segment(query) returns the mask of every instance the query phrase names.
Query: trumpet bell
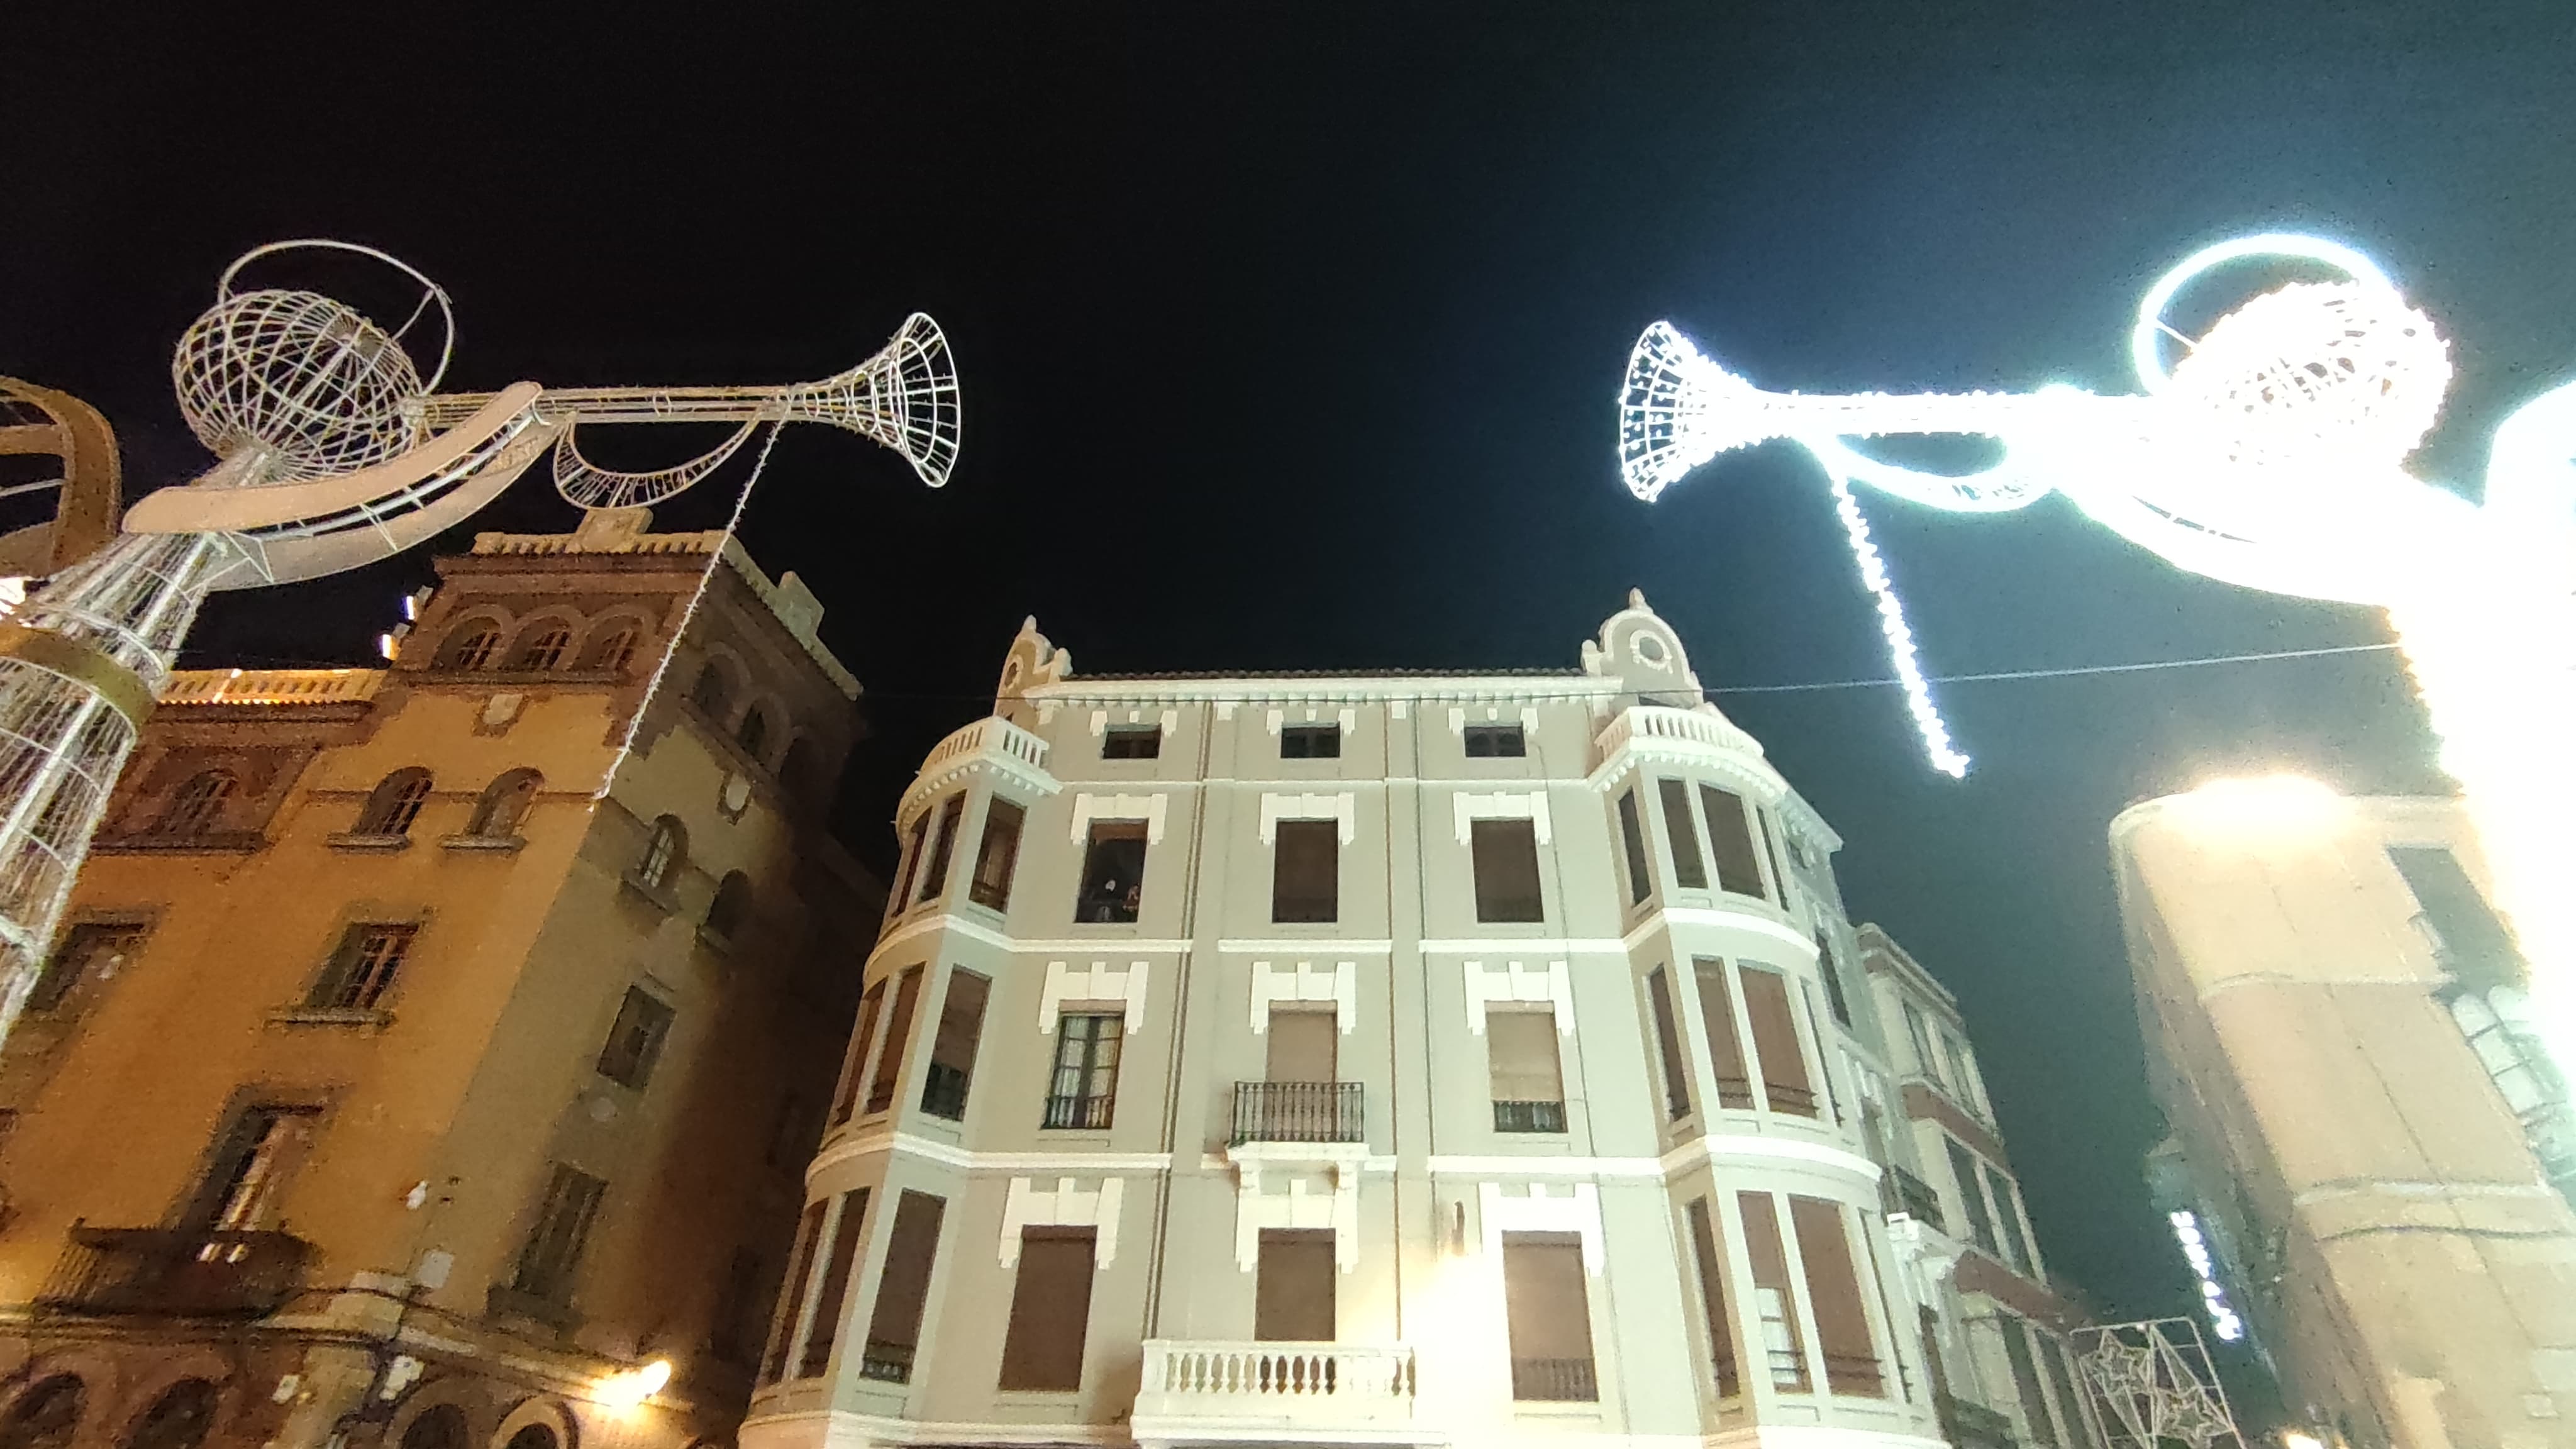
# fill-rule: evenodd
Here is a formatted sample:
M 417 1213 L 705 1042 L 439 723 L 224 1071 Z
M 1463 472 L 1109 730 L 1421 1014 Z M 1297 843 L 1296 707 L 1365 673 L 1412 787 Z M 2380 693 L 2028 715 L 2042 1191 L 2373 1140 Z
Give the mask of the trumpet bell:
M 1757 423 L 1758 394 L 1751 384 L 1712 361 L 1667 321 L 1659 321 L 1646 328 L 1632 352 L 1619 397 L 1619 450 L 1623 481 L 1638 498 L 1651 502 L 1665 489 L 1721 452 L 1759 442 L 1771 435 Z
M 960 446 L 960 396 L 954 359 L 943 332 L 927 314 L 913 313 L 879 354 L 841 374 L 789 390 L 783 398 L 785 419 L 821 422 L 869 437 L 904 456 L 927 486 L 942 487 L 953 469 Z

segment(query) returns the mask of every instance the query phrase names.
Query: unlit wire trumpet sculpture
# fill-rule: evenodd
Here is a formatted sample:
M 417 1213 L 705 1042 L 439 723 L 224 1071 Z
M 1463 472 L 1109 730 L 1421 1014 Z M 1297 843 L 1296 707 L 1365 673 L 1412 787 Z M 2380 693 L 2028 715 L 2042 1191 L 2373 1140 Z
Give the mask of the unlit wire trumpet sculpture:
M 2497 891 L 2531 967 L 2532 1024 L 2565 1076 L 2576 1066 L 2576 900 L 2566 822 L 2576 816 L 2576 753 L 2566 741 L 2576 710 L 2576 384 L 2563 385 L 2521 406 L 2494 432 L 2481 505 L 2411 475 L 2404 465 L 2438 419 L 2452 374 L 2447 347 L 2432 324 L 2366 256 L 2318 238 L 2269 234 L 2225 243 L 2190 257 L 2146 293 L 2130 341 L 2142 395 L 2098 396 L 2067 387 L 2024 394 L 1810 396 L 1761 392 L 1715 363 L 1665 322 L 1649 328 L 1633 352 L 1620 399 L 1620 461 L 1627 486 L 1647 501 L 1720 453 L 1777 438 L 1797 442 L 1823 465 L 1880 611 L 1912 707 L 1936 767 L 1960 775 L 1968 761 L 1950 746 L 1851 488 L 1857 482 L 1945 511 L 1992 512 L 2021 508 L 2055 491 L 2116 533 L 2197 574 L 2279 594 L 2384 607 L 2441 739 L 2441 765 L 2464 786 Z M 2292 282 L 2254 296 L 2191 339 L 2165 321 L 2179 292 L 2225 264 L 2281 260 L 2340 273 L 2339 280 Z M 1859 451 L 1852 440 L 1887 434 L 1985 435 L 2005 447 L 2000 463 L 1964 477 L 1900 467 Z
M 869 437 L 900 453 L 930 487 L 945 484 L 959 449 L 959 396 L 952 358 L 938 326 L 918 313 L 869 361 L 823 382 L 772 388 L 550 389 L 525 381 L 491 394 L 439 395 L 455 334 L 449 297 L 419 272 L 375 249 L 310 239 L 272 244 L 247 253 L 222 274 L 215 304 L 186 330 L 173 357 L 173 379 L 186 422 L 219 461 L 191 484 L 155 491 L 126 513 L 121 537 L 51 578 L 0 631 L 0 1039 L 16 1019 L 113 786 L 199 606 L 211 592 L 315 578 L 379 560 L 458 523 L 490 501 L 551 445 L 558 490 L 585 509 L 655 503 L 708 475 L 763 423 L 823 422 Z M 312 291 L 235 288 L 246 265 L 277 253 L 316 249 L 354 252 L 394 268 L 422 288 L 410 319 L 390 332 L 346 304 Z M 590 466 L 571 446 L 578 422 L 737 421 L 734 437 L 692 463 L 648 473 L 617 473 Z M 445 335 L 425 383 L 402 339 L 433 309 Z

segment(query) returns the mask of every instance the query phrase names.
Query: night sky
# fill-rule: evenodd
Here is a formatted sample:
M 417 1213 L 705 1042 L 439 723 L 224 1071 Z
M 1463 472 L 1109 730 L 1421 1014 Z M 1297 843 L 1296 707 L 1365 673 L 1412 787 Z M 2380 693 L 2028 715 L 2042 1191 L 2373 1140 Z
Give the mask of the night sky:
M 840 815 L 863 857 L 891 855 L 885 816 L 928 745 L 986 708 L 1007 640 L 1029 613 L 1089 671 L 1561 666 L 1634 585 L 1676 626 L 1716 689 L 1882 676 L 1884 649 L 1816 470 L 1783 447 L 1729 458 L 1646 508 L 1617 483 L 1612 398 L 1636 333 L 1663 316 L 1774 388 L 2126 386 L 2125 327 L 2142 287 L 2196 245 L 2252 229 L 2310 228 L 2370 250 L 2446 325 L 2463 376 L 2428 467 L 2473 479 L 2487 430 L 2511 404 L 2576 371 L 2576 5 L 1562 4 L 1548 6 L 839 6 L 792 20 L 772 7 L 621 8 L 589 18 L 404 6 L 401 21 L 95 5 L 11 16 L 0 90 L 0 370 L 84 395 L 120 428 L 132 493 L 203 467 L 168 392 L 167 353 L 231 256 L 266 239 L 319 233 L 384 246 L 441 280 L 462 311 L 454 385 L 790 382 L 855 363 L 917 308 L 947 328 L 963 370 L 966 445 L 951 486 L 932 494 L 866 441 L 809 427 L 783 440 L 744 525 L 756 558 L 803 574 L 830 607 L 824 636 L 867 685 L 874 725 Z M 1942 702 L 1978 770 L 1963 784 L 1930 773 L 1891 689 L 1720 696 L 1848 842 L 1839 864 L 1854 917 L 1881 922 L 1959 993 L 2053 1265 L 2112 1314 L 2185 1312 L 2181 1263 L 2139 1184 L 2138 1156 L 2153 1139 L 2103 839 L 2121 806 L 2216 773 L 2292 765 L 2356 789 L 2426 787 L 2426 738 L 2392 656 L 2388 654 L 1948 688 Z M 1865 498 L 1935 673 L 2062 667 L 2372 642 L 2386 636 L 2362 610 L 2287 602 L 2181 576 L 2050 503 L 1998 520 L 1939 516 Z M 362 663 L 427 554 L 208 611 L 190 664 Z M 539 468 L 469 528 L 568 528 Z M 629 466 L 679 460 L 693 440 L 628 434 L 597 452 Z M 661 523 L 706 527 L 729 502 L 712 484 Z

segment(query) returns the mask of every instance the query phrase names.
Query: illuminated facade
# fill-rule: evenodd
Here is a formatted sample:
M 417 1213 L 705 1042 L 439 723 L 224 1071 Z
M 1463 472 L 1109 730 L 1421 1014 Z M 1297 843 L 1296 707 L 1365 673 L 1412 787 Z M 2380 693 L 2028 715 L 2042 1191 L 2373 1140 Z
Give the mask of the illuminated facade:
M 0 1437 L 23 1446 L 399 1445 L 406 1449 L 666 1449 L 730 1431 L 748 1398 L 758 1338 L 801 1202 L 796 1175 L 817 1131 L 882 893 L 825 840 L 815 817 L 858 733 L 855 683 L 814 636 L 820 610 L 793 575 L 773 583 L 720 534 L 652 534 L 639 511 L 592 514 L 573 536 L 487 535 L 439 565 L 440 581 L 390 669 L 180 672 L 162 692 L 71 904 L 64 934 L 0 1063 L 1 1311 L 9 1326 Z M 708 568 L 716 572 L 672 655 L 669 686 L 648 697 L 649 679 Z
M 1886 1199 L 1946 1437 L 1961 1449 L 2009 1449 L 2013 1446 L 2088 1449 L 2100 1439 L 2081 1392 L 2065 1332 L 2083 1321 L 2083 1310 L 2052 1286 L 1972 1048 L 1954 996 L 1878 926 L 1862 925 L 1857 939 L 1896 1086 L 1897 1113 L 1884 1121 L 1873 1103 L 1868 1128 L 1875 1156 L 1887 1165 Z
M 743 1449 L 834 1449 L 871 1443 L 1172 1445 L 1805 1442 L 1891 1448 L 1939 1441 L 1937 1412 L 1865 1128 L 1900 1110 L 1829 861 L 1839 839 L 1703 694 L 1671 629 L 1634 596 L 1565 673 L 1085 677 L 1030 624 L 1008 652 L 993 712 L 934 748 L 896 816 L 906 847 L 768 1343 Z
M 2320 1442 L 2369 1449 L 2566 1444 L 2576 1402 L 2576 1114 L 2531 1018 L 2526 964 L 2489 900 L 2490 872 L 2468 812 L 2455 799 L 2338 797 L 2313 783 L 2272 781 L 2221 785 L 2136 806 L 2112 824 L 2111 843 L 2154 1093 L 2172 1127 L 2149 1172 L 2195 1271 L 2207 1266 L 2205 1333 L 2225 1340 L 2231 1321 L 2276 1370 L 2290 1408 Z

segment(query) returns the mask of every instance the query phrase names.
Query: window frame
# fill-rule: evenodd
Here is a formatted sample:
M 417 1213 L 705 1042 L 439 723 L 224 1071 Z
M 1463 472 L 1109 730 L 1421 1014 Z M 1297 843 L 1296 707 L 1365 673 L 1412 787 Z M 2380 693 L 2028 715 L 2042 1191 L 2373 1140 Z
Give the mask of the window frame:
M 381 1010 L 384 997 L 398 985 L 421 928 L 418 921 L 358 921 L 349 923 L 307 991 L 304 1008 L 313 1011 L 370 1012 Z
M 1311 760 L 1338 759 L 1342 756 L 1343 730 L 1337 722 L 1303 722 L 1292 724 L 1282 724 L 1278 738 L 1279 759 Z
M 1462 751 L 1465 758 L 1476 759 L 1527 758 L 1526 728 L 1520 723 L 1467 723 L 1462 726 Z
M 1114 1125 L 1117 1093 L 1123 1067 L 1126 1020 L 1123 1011 L 1063 1011 L 1058 1015 L 1039 1130 L 1108 1130 Z M 1106 1091 L 1091 1090 L 1106 1073 Z M 1081 1087 L 1077 1093 L 1061 1090 L 1068 1082 Z M 1077 1033 L 1074 1023 L 1086 1023 Z
M 1286 924 L 1332 924 L 1337 922 L 1341 868 L 1339 822 L 1332 819 L 1281 819 L 1273 822 L 1271 921 Z
M 1101 760 L 1158 760 L 1164 732 L 1160 723 L 1147 724 L 1105 724 L 1101 737 L 1100 756 Z
M 596 1074 L 635 1091 L 643 1091 L 651 1081 L 676 1021 L 676 1006 L 638 984 L 628 985 L 595 1062 Z
M 1478 817 L 1470 820 L 1468 845 L 1473 905 L 1477 924 L 1544 924 L 1546 920 L 1545 873 L 1540 857 L 1535 820 L 1524 817 Z M 1529 891 L 1525 897 L 1507 893 L 1514 882 L 1503 877 L 1525 873 Z M 1494 868 L 1490 874 L 1485 867 L 1490 857 Z M 1518 847 L 1526 842 L 1525 861 Z M 1513 914 L 1515 906 L 1527 913 Z
M 1026 827 L 1027 807 L 1006 797 L 995 795 L 988 798 L 982 831 L 969 882 L 968 898 L 971 903 L 1005 914 L 1015 879 L 1017 858 Z M 1000 824 L 1008 811 L 1007 826 Z
M 1150 826 L 1146 820 L 1095 818 L 1089 822 L 1077 885 L 1075 923 L 1087 925 L 1134 925 L 1141 919 L 1142 886 L 1150 864 Z M 1114 900 L 1106 891 L 1116 880 L 1109 872 L 1118 862 L 1104 851 L 1112 843 L 1134 842 L 1135 878 Z

